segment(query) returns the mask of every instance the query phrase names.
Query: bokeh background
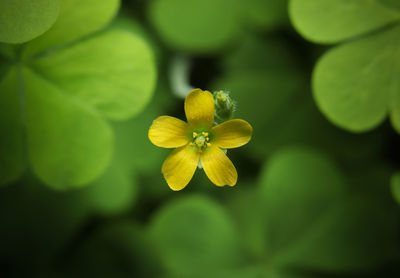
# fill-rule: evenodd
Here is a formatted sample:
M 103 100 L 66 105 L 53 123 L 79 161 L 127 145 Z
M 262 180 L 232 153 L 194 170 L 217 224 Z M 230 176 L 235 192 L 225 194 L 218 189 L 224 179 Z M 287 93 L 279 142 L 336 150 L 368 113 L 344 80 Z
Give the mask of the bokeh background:
M 0 0 L 0 277 L 63 277 L 266 278 L 400 277 L 400 271 L 400 175 L 396 174 L 400 164 L 399 134 L 400 116 L 400 6 L 398 0 L 329 0 L 123 0 Z M 239 179 L 235 187 L 215 187 L 200 169 L 183 191 L 172 192 L 161 175 L 161 164 L 170 151 L 152 146 L 147 137 L 148 128 L 157 116 L 168 115 L 184 119 L 183 100 L 191 88 L 229 91 L 238 104 L 235 117 L 247 120 L 254 128 L 253 138 L 247 146 L 227 151 L 238 171 Z

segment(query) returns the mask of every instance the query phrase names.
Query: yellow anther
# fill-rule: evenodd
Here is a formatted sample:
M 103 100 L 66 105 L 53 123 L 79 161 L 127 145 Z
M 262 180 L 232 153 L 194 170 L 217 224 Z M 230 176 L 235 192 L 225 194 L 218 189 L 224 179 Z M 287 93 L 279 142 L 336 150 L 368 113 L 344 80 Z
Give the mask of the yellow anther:
M 189 143 L 190 146 L 194 146 L 194 143 L 192 142 Z
M 202 153 L 202 150 L 200 149 L 197 151 L 200 153 Z
M 199 135 L 195 132 L 193 132 L 193 138 L 197 137 Z
M 206 137 L 206 141 L 209 141 L 209 137 Z
M 208 136 L 208 132 L 203 132 L 201 133 L 205 136 Z
M 207 143 L 207 147 L 210 147 L 211 145 L 211 143 Z

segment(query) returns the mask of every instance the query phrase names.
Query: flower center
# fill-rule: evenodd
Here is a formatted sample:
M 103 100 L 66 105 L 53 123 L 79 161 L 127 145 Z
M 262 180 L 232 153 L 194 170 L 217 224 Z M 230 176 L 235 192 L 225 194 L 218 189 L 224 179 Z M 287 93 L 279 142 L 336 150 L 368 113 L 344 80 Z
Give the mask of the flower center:
M 191 143 L 190 144 L 191 146 L 195 146 L 197 147 L 199 152 L 201 152 L 208 147 L 212 146 L 211 145 L 211 143 L 209 143 L 210 140 L 208 132 L 200 132 L 202 133 L 193 132 L 192 135 L 193 139 Z

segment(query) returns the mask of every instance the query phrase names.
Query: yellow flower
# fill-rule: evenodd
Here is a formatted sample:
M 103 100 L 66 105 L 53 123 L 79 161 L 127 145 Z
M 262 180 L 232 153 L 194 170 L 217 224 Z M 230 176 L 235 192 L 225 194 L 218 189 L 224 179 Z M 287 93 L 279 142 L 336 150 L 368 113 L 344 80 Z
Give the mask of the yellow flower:
M 183 189 L 191 180 L 200 161 L 205 172 L 208 177 L 215 185 L 220 186 L 228 185 L 233 186 L 237 183 L 237 172 L 234 166 L 230 160 L 220 148 L 226 149 L 239 147 L 249 142 L 252 134 L 252 128 L 250 124 L 243 120 L 238 119 L 230 120 L 218 125 L 214 126 L 214 100 L 211 92 L 194 89 L 186 97 L 184 106 L 186 116 L 188 123 L 176 118 L 168 116 L 161 116 L 154 120 L 149 130 L 148 135 L 150 140 L 154 145 L 165 148 L 176 148 L 167 158 L 162 166 L 162 172 L 170 188 L 175 191 Z

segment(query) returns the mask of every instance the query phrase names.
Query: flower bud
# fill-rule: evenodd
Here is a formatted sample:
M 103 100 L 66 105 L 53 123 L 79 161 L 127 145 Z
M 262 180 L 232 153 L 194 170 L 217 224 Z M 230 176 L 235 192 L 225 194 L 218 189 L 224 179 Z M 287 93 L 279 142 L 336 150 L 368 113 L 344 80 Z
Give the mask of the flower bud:
M 235 102 L 234 102 L 230 96 L 228 91 L 224 91 L 220 91 L 214 92 L 213 97 L 214 95 L 215 109 L 215 117 L 221 122 L 223 122 L 231 119 L 235 110 L 236 106 Z

